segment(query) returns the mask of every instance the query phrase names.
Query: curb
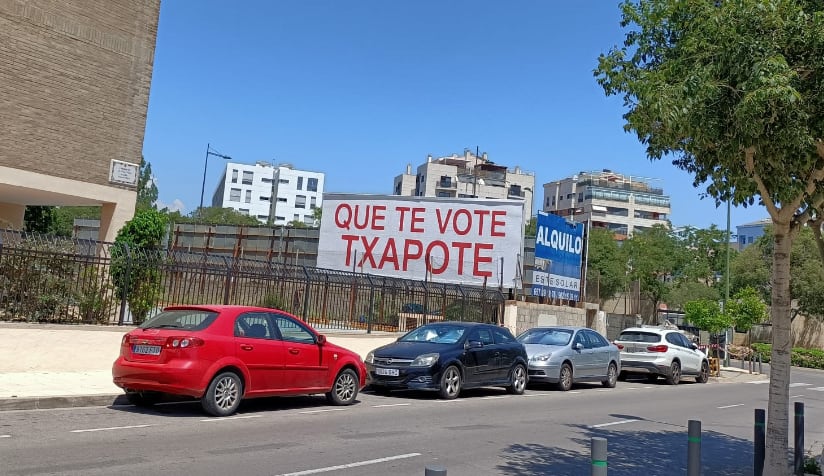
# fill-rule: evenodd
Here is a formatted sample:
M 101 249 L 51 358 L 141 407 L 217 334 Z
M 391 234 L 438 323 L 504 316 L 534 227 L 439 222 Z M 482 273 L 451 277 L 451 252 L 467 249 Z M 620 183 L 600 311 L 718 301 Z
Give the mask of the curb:
M 124 394 L 107 394 L 103 395 L 54 396 L 44 397 L 2 398 L 0 398 L 0 411 L 51 409 L 88 407 L 97 406 L 126 405 L 129 404 Z

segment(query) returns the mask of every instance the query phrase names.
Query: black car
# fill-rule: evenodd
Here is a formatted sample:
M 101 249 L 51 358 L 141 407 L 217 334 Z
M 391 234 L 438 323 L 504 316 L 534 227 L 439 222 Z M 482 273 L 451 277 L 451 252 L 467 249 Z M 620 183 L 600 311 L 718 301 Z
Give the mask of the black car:
M 455 399 L 463 388 L 494 386 L 506 387 L 511 394 L 522 394 L 526 388 L 528 359 L 524 346 L 516 340 L 508 329 L 488 324 L 446 321 L 421 326 L 400 337 L 398 341 L 379 348 L 369 353 L 365 361 L 368 373 L 367 379 L 373 390 L 383 392 L 395 389 L 413 389 L 438 391 L 443 399 Z

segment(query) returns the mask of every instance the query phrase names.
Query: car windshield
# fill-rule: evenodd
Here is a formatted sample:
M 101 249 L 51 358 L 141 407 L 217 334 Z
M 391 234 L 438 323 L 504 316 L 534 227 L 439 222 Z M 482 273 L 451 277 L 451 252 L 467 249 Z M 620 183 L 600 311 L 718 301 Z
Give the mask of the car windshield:
M 452 325 L 427 325 L 417 328 L 404 336 L 399 340 L 402 342 L 423 342 L 449 344 L 453 344 L 459 341 L 465 332 L 465 328 Z
M 655 333 L 650 332 L 634 331 L 623 331 L 619 336 L 617 340 L 625 342 L 631 342 L 652 343 L 659 342 L 661 339 L 660 335 Z
M 162 328 L 175 329 L 202 330 L 208 327 L 216 318 L 218 313 L 209 311 L 192 309 L 194 310 L 176 310 L 164 311 L 151 318 L 140 325 L 139 328 L 144 329 L 151 329 Z
M 518 341 L 524 344 L 536 344 L 560 346 L 568 345 L 574 331 L 563 329 L 534 329 L 526 332 L 518 337 Z

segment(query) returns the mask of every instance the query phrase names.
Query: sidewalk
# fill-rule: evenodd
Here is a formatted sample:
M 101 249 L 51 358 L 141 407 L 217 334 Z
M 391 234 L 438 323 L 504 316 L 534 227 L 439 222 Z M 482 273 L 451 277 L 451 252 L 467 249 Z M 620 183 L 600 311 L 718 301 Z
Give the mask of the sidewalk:
M 0 322 L 0 411 L 107 405 L 125 403 L 122 390 L 112 383 L 111 366 L 119 354 L 122 336 L 134 328 L 110 326 L 29 324 Z M 319 329 L 331 342 L 356 352 L 364 358 L 369 351 L 393 341 L 398 337 L 394 334 L 386 333 L 367 334 L 362 331 L 347 331 Z

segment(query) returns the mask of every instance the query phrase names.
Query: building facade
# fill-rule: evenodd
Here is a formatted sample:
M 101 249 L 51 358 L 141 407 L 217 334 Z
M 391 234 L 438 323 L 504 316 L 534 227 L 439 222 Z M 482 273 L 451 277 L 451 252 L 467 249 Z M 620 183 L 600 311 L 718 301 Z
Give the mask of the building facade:
M 507 199 L 523 201 L 525 209 L 524 216 L 526 221 L 534 215 L 534 196 L 535 180 L 534 173 L 522 171 L 519 167 L 510 168 L 492 163 L 485 152 L 479 156 L 466 149 L 462 156 L 457 155 L 435 158 L 428 156 L 426 162 L 417 167 L 414 174 L 410 163 L 404 173 L 394 178 L 393 195 L 433 197 Z
M 100 239 L 113 240 L 117 232 L 134 214 L 137 181 L 142 149 L 158 22 L 160 0 L 0 0 L 0 93 L 0 227 L 22 228 L 25 208 L 30 205 L 55 206 L 101 205 Z
M 299 221 L 315 227 L 314 210 L 321 207 L 324 183 L 324 173 L 296 169 L 290 164 L 275 165 L 265 162 L 259 162 L 253 165 L 228 162 L 212 199 L 212 206 L 233 209 L 257 218 L 262 223 L 277 225 L 285 225 L 294 221 Z
M 624 175 L 605 169 L 601 171 L 589 172 L 582 172 L 577 175 L 544 184 L 544 196 L 543 211 L 566 217 L 577 222 L 590 222 L 592 227 L 600 227 L 610 229 L 618 235 L 631 236 L 635 230 L 650 228 L 657 224 L 668 226 L 671 212 L 670 197 L 664 194 L 663 189 L 651 186 L 654 179 Z
M 765 227 L 772 225 L 772 220 L 768 218 L 736 226 L 738 250 L 740 251 L 751 245 L 760 237 L 764 235 Z

